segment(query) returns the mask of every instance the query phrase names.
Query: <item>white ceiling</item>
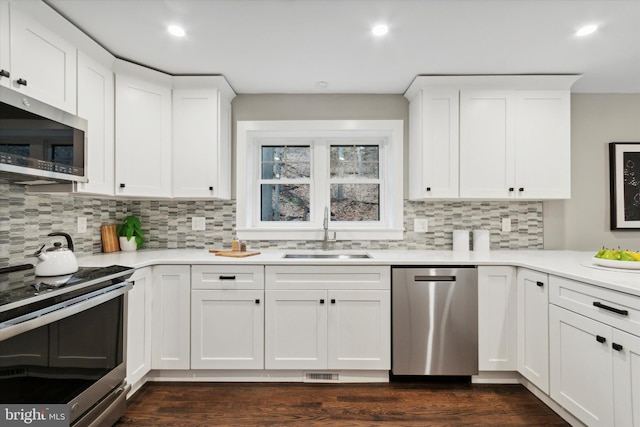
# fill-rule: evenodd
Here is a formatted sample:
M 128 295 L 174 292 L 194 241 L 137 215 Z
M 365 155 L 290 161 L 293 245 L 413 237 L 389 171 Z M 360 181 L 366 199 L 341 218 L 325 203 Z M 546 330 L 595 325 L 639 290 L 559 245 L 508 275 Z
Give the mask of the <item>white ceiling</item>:
M 172 74 L 223 74 L 238 93 L 403 93 L 417 74 L 584 74 L 573 86 L 572 92 L 640 92 L 640 0 L 45 0 L 115 55 Z M 573 34 L 578 28 L 591 22 L 600 25 L 597 32 L 581 39 Z M 178 40 L 168 34 L 165 27 L 172 22 L 186 28 L 187 36 Z M 391 29 L 386 37 L 376 38 L 370 34 L 371 26 L 385 21 Z M 329 82 L 323 90 L 314 85 L 319 81 Z

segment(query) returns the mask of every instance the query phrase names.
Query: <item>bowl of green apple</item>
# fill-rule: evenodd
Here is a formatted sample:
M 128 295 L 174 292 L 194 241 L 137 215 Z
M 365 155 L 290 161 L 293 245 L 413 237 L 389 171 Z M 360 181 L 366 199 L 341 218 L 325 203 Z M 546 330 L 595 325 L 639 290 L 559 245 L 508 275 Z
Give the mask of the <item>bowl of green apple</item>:
M 598 265 L 606 267 L 628 269 L 640 269 L 640 251 L 634 251 L 618 249 L 610 249 L 603 247 L 593 258 L 593 262 Z

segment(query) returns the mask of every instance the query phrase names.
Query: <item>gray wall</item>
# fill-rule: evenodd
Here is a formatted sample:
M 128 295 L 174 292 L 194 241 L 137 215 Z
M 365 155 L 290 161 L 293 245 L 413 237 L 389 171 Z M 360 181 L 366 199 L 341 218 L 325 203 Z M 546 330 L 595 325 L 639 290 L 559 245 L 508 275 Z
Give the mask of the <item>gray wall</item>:
M 640 250 L 640 231 L 613 231 L 609 229 L 610 218 L 608 142 L 640 142 L 640 94 L 573 94 L 571 98 L 572 106 L 571 120 L 572 144 L 571 167 L 572 199 L 564 201 L 551 201 L 543 203 L 544 236 L 544 249 L 563 249 L 593 251 L 604 245 L 608 247 L 619 247 Z

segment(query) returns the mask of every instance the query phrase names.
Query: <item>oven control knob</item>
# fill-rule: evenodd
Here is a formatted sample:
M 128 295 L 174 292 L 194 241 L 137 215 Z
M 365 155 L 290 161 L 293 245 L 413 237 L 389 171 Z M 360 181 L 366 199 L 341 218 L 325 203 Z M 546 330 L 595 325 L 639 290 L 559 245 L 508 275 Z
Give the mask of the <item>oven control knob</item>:
M 77 411 L 80 405 L 79 402 L 75 402 L 71 407 L 71 412 L 73 412 Z

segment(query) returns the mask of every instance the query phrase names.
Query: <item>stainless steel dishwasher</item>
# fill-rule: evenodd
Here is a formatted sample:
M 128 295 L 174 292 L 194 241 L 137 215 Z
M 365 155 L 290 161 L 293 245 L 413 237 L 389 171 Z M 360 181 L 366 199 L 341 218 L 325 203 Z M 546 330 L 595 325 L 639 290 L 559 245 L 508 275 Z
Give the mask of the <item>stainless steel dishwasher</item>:
M 478 303 L 477 270 L 475 266 L 446 266 L 434 268 L 392 267 L 392 374 L 397 375 L 423 375 L 466 376 L 478 374 Z

